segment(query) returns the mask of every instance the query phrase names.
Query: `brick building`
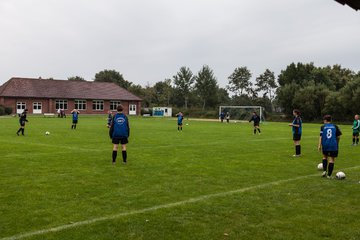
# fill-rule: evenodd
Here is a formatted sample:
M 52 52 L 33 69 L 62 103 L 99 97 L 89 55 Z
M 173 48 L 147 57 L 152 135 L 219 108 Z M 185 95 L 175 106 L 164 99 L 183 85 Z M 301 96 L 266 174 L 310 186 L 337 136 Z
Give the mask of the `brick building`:
M 21 113 L 26 107 L 30 114 L 56 113 L 57 109 L 64 109 L 66 113 L 70 113 L 72 109 L 77 108 L 82 114 L 104 114 L 109 110 L 116 110 L 116 106 L 121 103 L 125 109 L 125 113 L 131 115 L 140 115 L 141 105 L 141 99 L 128 91 L 113 83 L 103 82 L 77 81 L 27 78 L 12 78 L 0 86 L 0 104 L 6 107 L 10 107 L 17 113 Z

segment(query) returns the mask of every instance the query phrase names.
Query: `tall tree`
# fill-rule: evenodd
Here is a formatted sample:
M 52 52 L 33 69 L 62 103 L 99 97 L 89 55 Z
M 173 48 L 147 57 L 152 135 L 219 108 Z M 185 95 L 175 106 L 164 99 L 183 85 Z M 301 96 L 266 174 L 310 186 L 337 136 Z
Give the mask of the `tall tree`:
M 274 97 L 275 90 L 277 87 L 277 85 L 275 81 L 275 77 L 274 72 L 272 72 L 268 69 L 266 69 L 265 72 L 258 77 L 256 79 L 256 83 L 255 85 L 257 86 L 256 91 L 261 91 L 264 93 L 263 96 L 264 97 L 268 96 L 271 101 Z
M 188 68 L 183 66 L 184 67 L 181 67 L 178 73 L 174 76 L 173 75 L 173 80 L 176 90 L 180 93 L 183 98 L 184 102 L 184 106 L 186 110 L 188 107 L 188 101 L 190 93 L 193 87 L 194 79 L 192 71 Z
M 239 67 L 234 70 L 234 72 L 228 77 L 229 81 L 229 85 L 226 88 L 237 95 L 242 95 L 244 92 L 250 95 L 251 95 L 252 91 L 252 84 L 250 80 L 251 76 L 252 76 L 251 72 L 246 68 L 248 67 Z
M 169 106 L 170 104 L 170 99 L 172 92 L 171 79 L 165 79 L 164 81 L 158 82 L 154 85 L 155 96 L 155 100 L 158 105 L 162 105 Z
M 94 81 L 101 82 L 112 82 L 118 85 L 123 88 L 128 89 L 132 84 L 132 83 L 124 79 L 122 75 L 118 72 L 114 70 L 104 70 L 97 73 L 96 72 L 95 77 Z
M 219 88 L 217 84 L 217 81 L 214 75 L 212 70 L 209 68 L 210 67 L 206 65 L 202 67 L 202 68 L 195 77 L 195 87 L 196 91 L 201 99 L 202 99 L 203 104 L 202 105 L 202 109 L 204 110 L 207 103 L 210 105 L 216 104 L 218 99 L 217 98 L 217 92 Z

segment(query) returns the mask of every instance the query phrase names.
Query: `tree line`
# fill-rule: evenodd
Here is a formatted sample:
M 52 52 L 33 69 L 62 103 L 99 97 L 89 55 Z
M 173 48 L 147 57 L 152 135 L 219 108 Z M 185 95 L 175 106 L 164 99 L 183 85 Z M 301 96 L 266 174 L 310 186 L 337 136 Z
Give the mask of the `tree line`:
M 238 67 L 228 76 L 228 83 L 225 88 L 219 87 L 218 82 L 213 70 L 209 66 L 205 65 L 196 73 L 186 66 L 181 67 L 172 77 L 167 78 L 152 85 L 148 84 L 144 87 L 124 79 L 123 75 L 115 70 L 104 70 L 95 74 L 94 81 L 105 82 L 113 82 L 143 99 L 142 107 L 149 108 L 160 106 L 166 106 L 178 108 L 184 111 L 193 111 L 212 112 L 213 117 L 217 117 L 217 110 L 219 105 L 260 105 L 264 107 L 267 114 L 281 114 L 290 117 L 294 108 L 300 109 L 305 120 L 319 120 L 323 114 L 332 114 L 336 120 L 347 120 L 360 110 L 360 72 L 355 72 L 337 65 L 322 67 L 317 67 L 312 63 L 290 63 L 276 78 L 274 72 L 268 69 L 251 81 L 252 73 L 246 66 Z M 79 81 L 85 81 L 80 76 L 67 78 L 68 80 Z

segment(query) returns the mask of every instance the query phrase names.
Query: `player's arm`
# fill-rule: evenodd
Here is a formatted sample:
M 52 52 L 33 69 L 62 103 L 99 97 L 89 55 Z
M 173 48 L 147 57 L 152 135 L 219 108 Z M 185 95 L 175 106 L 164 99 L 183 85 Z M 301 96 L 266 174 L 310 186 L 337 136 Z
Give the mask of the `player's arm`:
M 109 135 L 111 139 L 112 139 L 114 128 L 114 121 L 115 115 L 112 119 L 111 125 L 109 131 Z
M 340 138 L 340 137 L 342 134 L 342 133 L 338 126 L 336 125 L 335 124 L 336 132 L 336 139 L 338 144 L 339 144 Z
M 130 137 L 130 129 L 129 122 L 127 117 L 126 115 L 127 123 L 128 133 L 128 137 Z
M 324 126 L 321 126 L 319 139 L 318 146 L 318 150 L 321 151 L 322 145 L 322 135 Z

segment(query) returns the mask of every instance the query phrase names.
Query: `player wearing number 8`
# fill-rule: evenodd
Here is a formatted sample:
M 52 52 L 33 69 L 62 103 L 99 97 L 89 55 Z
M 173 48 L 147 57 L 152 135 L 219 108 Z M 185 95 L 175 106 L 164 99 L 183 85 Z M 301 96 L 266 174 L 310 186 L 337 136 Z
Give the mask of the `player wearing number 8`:
M 325 115 L 323 118 L 324 123 L 321 127 L 318 147 L 319 151 L 322 149 L 323 158 L 322 163 L 323 161 L 323 172 L 322 176 L 330 178 L 331 175 L 333 171 L 334 167 L 335 158 L 338 156 L 338 148 L 340 137 L 342 134 L 340 130 L 337 125 L 331 123 L 332 120 L 330 115 Z

